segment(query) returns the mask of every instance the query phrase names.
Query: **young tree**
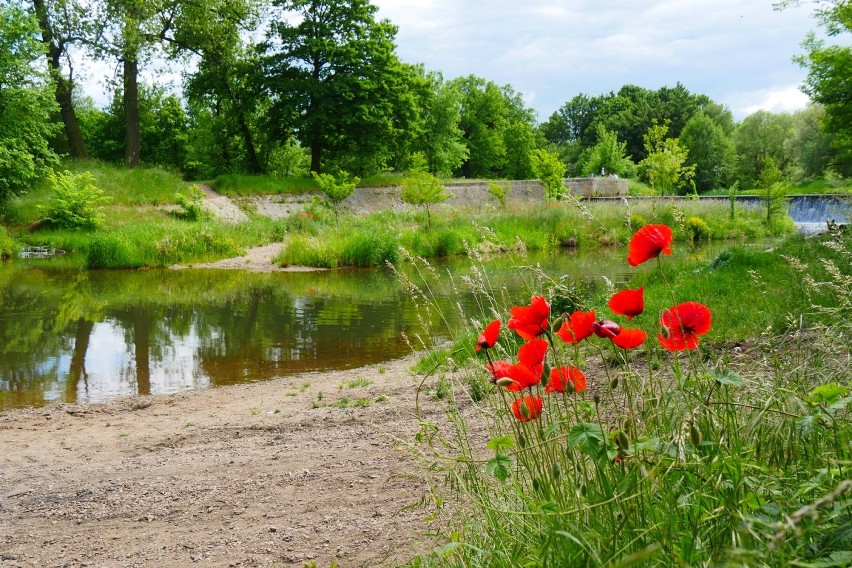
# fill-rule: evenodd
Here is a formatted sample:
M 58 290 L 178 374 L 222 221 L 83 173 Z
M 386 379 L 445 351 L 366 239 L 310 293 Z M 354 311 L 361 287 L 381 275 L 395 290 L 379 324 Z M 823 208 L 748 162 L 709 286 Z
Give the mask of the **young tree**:
M 782 172 L 776 165 L 773 159 L 770 156 L 766 161 L 763 169 L 758 180 L 758 186 L 766 208 L 766 224 L 772 229 L 775 219 L 784 213 L 787 197 L 789 190 L 789 182 L 786 181 Z
M 424 171 L 425 161 L 422 157 L 415 156 L 413 169 L 407 175 L 402 184 L 401 199 L 406 203 L 425 208 L 427 215 L 427 228 L 431 226 L 430 206 L 443 202 L 452 196 L 446 192 L 446 189 L 435 176 Z
M 694 174 L 695 165 L 684 166 L 688 153 L 686 149 L 681 146 L 678 138 L 667 138 L 668 126 L 654 123 L 644 137 L 647 157 L 639 163 L 640 169 L 649 181 L 650 185 L 662 195 L 676 194 Z
M 635 169 L 635 165 L 626 153 L 626 143 L 618 141 L 616 133 L 608 131 L 600 123 L 596 127 L 598 141 L 593 147 L 589 149 L 583 161 L 582 172 L 593 174 L 603 170 L 609 173 L 624 177 L 632 175 Z
M 538 149 L 532 152 L 530 158 L 534 174 L 541 182 L 543 186 L 546 200 L 551 201 L 557 200 L 565 190 L 564 180 L 566 167 L 555 153 L 542 149 Z
M 58 160 L 47 142 L 57 130 L 50 117 L 55 110 L 47 77 L 37 71 L 40 67 L 35 63 L 45 55 L 37 38 L 39 31 L 37 21 L 18 6 L 0 0 L 0 204 L 9 197 L 24 192 Z
M 346 172 L 340 171 L 337 176 L 325 173 L 312 172 L 312 176 L 316 181 L 334 211 L 336 223 L 339 217 L 340 203 L 350 196 L 360 181 L 359 177 L 352 177 Z

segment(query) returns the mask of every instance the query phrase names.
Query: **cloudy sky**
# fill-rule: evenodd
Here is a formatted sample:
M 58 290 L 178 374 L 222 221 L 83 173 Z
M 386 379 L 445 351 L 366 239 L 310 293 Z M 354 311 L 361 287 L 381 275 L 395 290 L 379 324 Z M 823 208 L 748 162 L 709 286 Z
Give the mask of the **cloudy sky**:
M 704 94 L 729 107 L 738 120 L 761 108 L 777 112 L 794 110 L 807 105 L 807 97 L 797 89 L 806 74 L 791 58 L 802 51 L 800 44 L 808 32 L 818 28 L 808 7 L 789 8 L 781 12 L 772 11 L 772 0 L 374 0 L 381 17 L 389 19 L 400 28 L 397 35 L 398 53 L 404 62 L 425 64 L 427 69 L 441 71 L 447 79 L 473 74 L 502 85 L 511 84 L 537 112 L 541 122 L 579 92 L 596 95 L 618 90 L 623 84 L 634 84 L 653 90 L 681 82 L 690 92 Z

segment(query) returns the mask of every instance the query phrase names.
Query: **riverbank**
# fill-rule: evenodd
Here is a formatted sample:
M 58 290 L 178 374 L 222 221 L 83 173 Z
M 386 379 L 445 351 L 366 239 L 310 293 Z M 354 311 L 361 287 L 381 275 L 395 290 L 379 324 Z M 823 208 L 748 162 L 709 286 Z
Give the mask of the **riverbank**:
M 411 437 L 418 425 L 414 415 L 415 382 L 408 370 L 415 360 L 413 356 L 382 365 L 343 371 L 307 374 L 254 384 L 160 396 L 122 399 L 92 406 L 61 405 L 0 413 L 0 550 L 3 566 L 289 566 L 300 567 L 315 560 L 317 566 L 391 566 L 432 547 L 423 541 L 425 511 L 417 506 L 427 491 L 410 456 L 395 439 Z

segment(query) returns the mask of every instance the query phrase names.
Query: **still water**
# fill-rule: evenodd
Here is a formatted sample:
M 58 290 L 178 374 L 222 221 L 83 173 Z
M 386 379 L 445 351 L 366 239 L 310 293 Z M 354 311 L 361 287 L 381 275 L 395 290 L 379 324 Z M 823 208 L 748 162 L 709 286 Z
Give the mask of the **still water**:
M 533 272 L 522 267 L 539 265 L 547 274 L 592 287 L 603 286 L 605 277 L 616 283 L 626 282 L 636 270 L 626 265 L 624 248 L 609 251 L 565 252 L 524 258 L 505 256 L 479 264 L 464 259 L 434 264 L 435 272 L 410 266 L 400 270 L 414 281 L 427 285 L 436 305 L 425 314 L 400 277 L 387 270 L 368 270 L 257 274 L 240 271 L 193 270 L 87 271 L 63 269 L 61 260 L 17 261 L 0 266 L 0 410 L 62 402 L 91 403 L 128 395 L 160 394 L 256 381 L 308 371 L 347 369 L 391 360 L 412 352 L 402 335 L 446 339 L 462 317 L 484 319 L 479 295 L 472 292 L 465 279 L 484 269 L 488 287 L 510 302 L 528 302 L 530 292 L 539 290 Z M 711 257 L 718 252 L 718 245 L 693 253 Z

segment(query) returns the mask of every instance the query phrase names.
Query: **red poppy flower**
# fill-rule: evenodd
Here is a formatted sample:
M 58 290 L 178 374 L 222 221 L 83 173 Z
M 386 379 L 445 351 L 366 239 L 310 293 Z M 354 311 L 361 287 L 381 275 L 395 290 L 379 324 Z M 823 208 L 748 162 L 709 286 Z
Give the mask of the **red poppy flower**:
M 572 313 L 568 321 L 563 323 L 559 330 L 555 333 L 565 342 L 574 345 L 593 334 L 593 330 L 592 326 L 596 317 L 594 310 L 588 312 L 576 311 Z
M 496 343 L 501 325 L 500 320 L 494 320 L 486 327 L 483 333 L 479 335 L 475 349 L 475 351 L 479 351 L 482 349 L 488 349 L 493 347 Z
M 611 339 L 621 333 L 621 327 L 616 323 L 609 320 L 602 320 L 592 324 L 593 333 L 598 337 Z
M 515 330 L 523 339 L 530 340 L 544 333 L 548 328 L 548 319 L 550 312 L 550 306 L 543 296 L 532 296 L 530 306 L 517 306 L 510 309 L 511 317 L 507 324 L 509 328 Z
M 612 342 L 617 346 L 624 349 L 631 349 L 639 346 L 643 344 L 647 337 L 647 333 L 640 329 L 634 329 L 622 328 L 619 334 L 611 338 Z
M 545 389 L 545 393 L 563 392 L 568 382 L 572 383 L 574 392 L 581 392 L 585 390 L 587 386 L 585 374 L 580 370 L 569 366 L 551 369 L 550 380 Z
M 506 370 L 507 373 L 506 377 L 512 379 L 513 383 L 506 386 L 506 389 L 513 392 L 518 392 L 526 388 L 539 384 L 543 370 L 543 362 L 548 346 L 547 341 L 540 339 L 535 339 L 530 341 L 521 347 L 518 352 L 519 363 L 512 365 Z
M 541 396 L 529 396 L 514 401 L 511 408 L 514 415 L 517 419 L 523 422 L 527 422 L 537 418 L 541 415 L 543 408 L 543 402 Z
M 698 336 L 705 334 L 711 329 L 712 315 L 708 307 L 698 302 L 690 301 L 678 305 L 663 312 L 660 318 L 661 331 L 657 339 L 663 348 L 672 351 L 692 350 L 698 346 L 699 340 Z
M 648 260 L 658 257 L 660 253 L 670 255 L 673 236 L 672 230 L 667 225 L 646 225 L 638 230 L 634 235 L 629 245 L 629 253 L 627 259 L 629 264 L 634 267 Z
M 509 378 L 509 371 L 512 367 L 512 363 L 505 361 L 495 361 L 497 362 L 490 363 L 486 365 L 486 369 L 491 373 L 494 381 L 503 378 Z
M 626 316 L 629 322 L 633 317 L 644 312 L 644 288 L 640 288 L 635 290 L 629 289 L 623 290 L 618 292 L 611 297 L 608 303 L 609 308 L 615 313 Z

